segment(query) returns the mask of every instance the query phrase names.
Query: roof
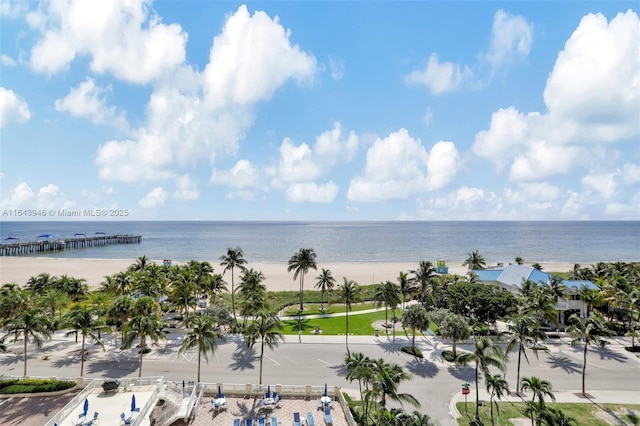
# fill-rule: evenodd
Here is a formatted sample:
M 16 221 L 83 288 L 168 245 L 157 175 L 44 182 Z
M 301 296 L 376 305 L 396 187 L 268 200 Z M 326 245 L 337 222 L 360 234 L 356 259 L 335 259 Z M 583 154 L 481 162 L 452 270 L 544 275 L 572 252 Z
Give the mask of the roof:
M 547 273 L 525 265 L 515 265 L 511 264 L 505 267 L 503 266 L 492 267 L 487 269 L 473 271 L 478 277 L 480 281 L 487 282 L 492 281 L 505 285 L 520 288 L 523 281 L 528 280 L 538 284 L 544 284 L 549 282 L 552 275 Z M 592 289 L 598 289 L 598 287 L 589 280 L 563 280 L 562 282 L 567 288 L 574 289 L 585 287 Z

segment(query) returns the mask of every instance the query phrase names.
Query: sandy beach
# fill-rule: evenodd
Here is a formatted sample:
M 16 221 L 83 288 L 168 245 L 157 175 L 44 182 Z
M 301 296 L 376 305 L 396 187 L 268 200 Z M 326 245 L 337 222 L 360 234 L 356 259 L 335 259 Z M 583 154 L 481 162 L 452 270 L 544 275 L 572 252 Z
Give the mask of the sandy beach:
M 26 284 L 30 277 L 46 272 L 54 276 L 68 275 L 77 278 L 84 278 L 91 288 L 97 288 L 104 281 L 104 277 L 124 270 L 134 263 L 136 259 L 81 259 L 34 257 L 0 257 L 0 284 L 12 282 L 22 286 Z M 310 271 L 305 280 L 305 287 L 310 290 L 316 282 L 315 277 L 319 274 L 320 268 L 330 269 L 338 284 L 342 283 L 344 277 L 363 285 L 389 280 L 396 281 L 400 271 L 409 271 L 417 268 L 418 263 L 360 263 L 343 262 L 318 264 L 318 271 Z M 288 272 L 286 263 L 257 263 L 250 263 L 248 267 L 261 271 L 265 276 L 265 284 L 270 291 L 298 290 L 298 282 L 293 280 L 293 274 Z M 574 265 L 569 263 L 543 263 L 543 270 L 549 272 L 559 272 L 570 271 Z M 461 262 L 455 263 L 448 262 L 449 273 L 464 275 L 468 270 Z M 216 273 L 223 273 L 223 268 L 217 263 L 212 264 Z M 226 272 L 225 279 L 230 282 L 230 273 Z M 239 275 L 236 271 L 236 280 Z

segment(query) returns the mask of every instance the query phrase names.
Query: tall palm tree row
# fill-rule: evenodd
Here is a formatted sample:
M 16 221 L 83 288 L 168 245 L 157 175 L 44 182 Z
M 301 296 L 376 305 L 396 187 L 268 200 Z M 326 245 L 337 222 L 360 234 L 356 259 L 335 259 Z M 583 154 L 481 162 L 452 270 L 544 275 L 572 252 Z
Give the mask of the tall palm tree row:
M 506 349 L 506 354 L 517 348 L 518 353 L 517 364 L 516 393 L 520 392 L 520 381 L 521 359 L 523 355 L 527 363 L 529 363 L 526 351 L 527 349 L 532 350 L 537 357 L 538 351 L 548 349 L 538 343 L 546 339 L 546 334 L 539 329 L 539 324 L 534 317 L 525 315 L 515 315 L 507 324 L 507 329 L 506 333 L 509 337 L 508 345 Z
M 345 341 L 347 354 L 350 355 L 349 344 L 348 346 L 349 326 L 349 313 L 352 307 L 352 304 L 358 301 L 360 297 L 358 284 L 354 280 L 349 280 L 345 277 L 343 277 L 343 284 L 338 288 L 339 294 L 339 298 L 345 305 Z
M 217 341 L 224 339 L 217 326 L 214 319 L 211 317 L 199 314 L 193 314 L 186 320 L 186 326 L 190 328 L 185 337 L 179 349 L 179 355 L 193 348 L 197 348 L 198 356 L 197 382 L 200 382 L 201 374 L 201 358 L 204 357 L 208 364 L 208 353 L 214 354 L 217 345 Z
M 409 415 L 396 409 L 388 410 L 387 405 L 387 399 L 403 404 L 407 403 L 415 407 L 420 407 L 419 403 L 413 395 L 399 392 L 398 388 L 401 382 L 409 380 L 413 377 L 397 364 L 389 363 L 384 359 L 372 359 L 359 352 L 344 358 L 347 371 L 347 377 L 349 381 L 358 380 L 362 404 L 362 413 L 358 416 L 360 420 L 359 424 L 366 425 L 397 424 L 421 424 L 423 423 L 411 423 L 417 421 L 430 423 L 428 417 Z M 403 417 L 407 423 L 386 423 L 390 418 L 391 413 L 397 414 L 397 420 Z
M 332 275 L 331 270 L 322 268 L 320 274 L 316 278 L 316 283 L 315 288 L 321 290 L 321 312 L 324 313 L 324 300 L 325 292 L 329 292 L 333 290 L 335 286 L 335 279 Z
M 291 256 L 288 262 L 287 272 L 294 271 L 293 279 L 296 280 L 299 276 L 300 288 L 300 312 L 304 311 L 303 302 L 304 278 L 310 269 L 317 270 L 316 253 L 312 248 L 301 248 L 298 252 Z
M 242 250 L 239 246 L 235 248 L 228 248 L 226 255 L 222 255 L 220 258 L 221 264 L 224 268 L 224 273 L 231 270 L 231 288 L 232 310 L 235 324 L 237 322 L 235 300 L 234 271 L 235 267 L 242 271 L 246 270 L 247 261 L 243 258 L 244 255 Z
M 456 365 L 465 366 L 472 362 L 475 364 L 475 384 L 476 390 L 475 394 L 476 398 L 475 417 L 479 421 L 479 375 L 480 371 L 487 378 L 490 374 L 489 366 L 497 368 L 504 373 L 506 366 L 507 357 L 498 346 L 497 347 L 489 337 L 475 337 L 474 351 L 461 354 L 456 358 Z
M 18 312 L 10 318 L 5 320 L 2 326 L 8 333 L 0 339 L 0 341 L 5 341 L 6 337 L 13 335 L 13 342 L 23 339 L 23 353 L 24 369 L 23 373 L 26 378 L 27 374 L 28 344 L 31 341 L 37 349 L 41 348 L 45 339 L 50 338 L 52 334 L 50 318 L 45 312 L 31 304 Z
M 272 350 L 277 347 L 280 342 L 284 341 L 282 333 L 282 325 L 279 318 L 275 315 L 271 315 L 265 312 L 261 312 L 257 316 L 255 320 L 248 325 L 245 335 L 245 339 L 247 346 L 252 347 L 256 342 L 260 341 L 260 356 L 259 379 L 259 384 L 262 384 L 263 374 L 263 359 L 265 346 Z
M 69 335 L 73 333 L 80 334 L 82 338 L 81 343 L 81 349 L 80 356 L 81 360 L 80 377 L 84 377 L 85 347 L 85 343 L 88 336 L 91 339 L 104 350 L 105 346 L 98 334 L 101 331 L 107 331 L 112 330 L 107 326 L 104 315 L 101 315 L 100 310 L 94 306 L 90 306 L 83 304 L 77 304 L 65 315 L 63 324 L 72 330 L 65 334 Z

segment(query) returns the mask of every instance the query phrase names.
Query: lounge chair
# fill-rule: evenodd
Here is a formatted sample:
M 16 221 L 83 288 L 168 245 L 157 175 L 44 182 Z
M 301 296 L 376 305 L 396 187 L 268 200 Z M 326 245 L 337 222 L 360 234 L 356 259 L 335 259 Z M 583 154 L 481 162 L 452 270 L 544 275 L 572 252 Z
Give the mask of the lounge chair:
M 300 413 L 298 412 L 294 412 L 293 415 L 294 419 L 293 422 L 293 426 L 301 426 Z
M 278 426 L 278 419 L 275 417 L 271 417 L 271 426 Z
M 258 426 L 266 426 L 266 421 L 265 417 L 262 417 L 258 418 Z
M 329 406 L 326 406 L 324 410 L 324 414 L 325 422 L 327 426 L 332 426 L 333 424 L 332 416 L 331 415 L 331 411 Z
M 241 420 L 238 418 L 234 419 L 234 421 L 233 426 L 241 426 Z
M 307 426 L 315 426 L 315 424 L 313 416 L 311 412 L 307 412 L 306 416 L 307 420 Z
M 245 426 L 253 426 L 253 419 L 246 419 L 245 422 Z

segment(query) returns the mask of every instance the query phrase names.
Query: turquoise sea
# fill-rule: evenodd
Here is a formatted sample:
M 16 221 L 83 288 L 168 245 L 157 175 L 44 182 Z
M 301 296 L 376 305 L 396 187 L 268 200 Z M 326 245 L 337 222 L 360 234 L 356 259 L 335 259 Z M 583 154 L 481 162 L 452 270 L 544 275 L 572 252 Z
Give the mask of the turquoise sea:
M 0 222 L 0 239 L 14 237 L 26 242 L 42 234 L 52 234 L 70 238 L 76 233 L 83 233 L 89 236 L 101 231 L 107 234 L 141 234 L 143 239 L 140 244 L 110 246 L 46 253 L 46 257 L 131 259 L 144 255 L 152 259 L 194 260 L 215 262 L 230 247 L 241 246 L 248 262 L 285 262 L 301 247 L 314 248 L 320 262 L 416 262 L 423 260 L 463 261 L 471 251 L 478 250 L 489 262 L 508 261 L 520 255 L 526 262 L 565 262 L 586 264 L 601 261 L 640 261 L 640 221 L 479 221 L 448 221 L 332 222 L 229 222 L 201 221 L 127 222 L 123 221 L 95 222 L 58 221 L 54 222 Z

